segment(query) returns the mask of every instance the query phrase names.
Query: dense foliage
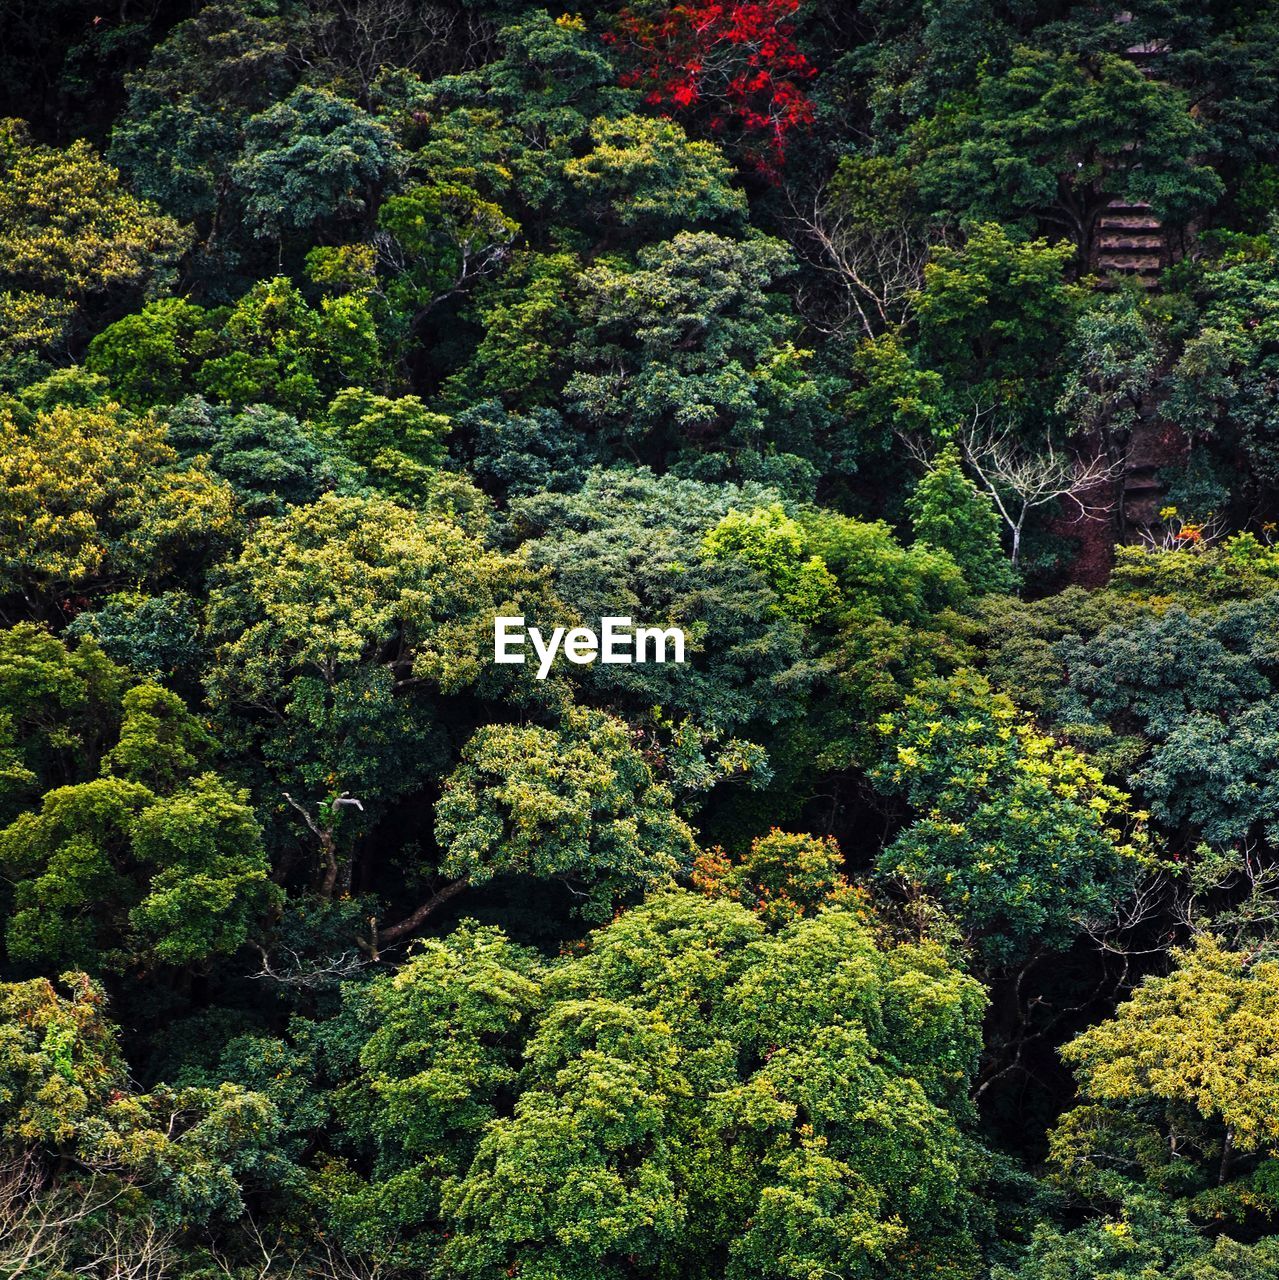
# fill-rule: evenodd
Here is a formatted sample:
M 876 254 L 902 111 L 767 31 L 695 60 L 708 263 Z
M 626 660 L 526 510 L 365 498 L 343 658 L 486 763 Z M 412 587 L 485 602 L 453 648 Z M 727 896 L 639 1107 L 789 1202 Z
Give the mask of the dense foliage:
M 0 66 L 0 1277 L 73 1280 L 1271 1280 L 1279 1261 L 1279 2 L 1024 0 L 608 0 L 562 14 L 523 0 L 8 0 Z M 615 617 L 684 634 L 687 661 L 508 663 L 493 662 L 496 616 L 563 637 Z

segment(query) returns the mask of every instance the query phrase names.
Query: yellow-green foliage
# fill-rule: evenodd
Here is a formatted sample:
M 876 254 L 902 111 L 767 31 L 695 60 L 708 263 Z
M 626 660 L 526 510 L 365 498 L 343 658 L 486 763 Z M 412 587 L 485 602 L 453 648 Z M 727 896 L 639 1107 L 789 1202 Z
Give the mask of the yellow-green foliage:
M 159 581 L 181 561 L 225 545 L 233 525 L 233 498 L 229 486 L 212 476 L 200 460 L 184 465 L 166 440 L 163 424 L 151 418 L 136 417 L 110 404 L 95 408 L 57 407 L 34 414 L 0 407 L 0 591 L 35 587 L 62 592 L 109 580 L 122 585 Z
M 137 199 L 124 187 L 116 170 L 102 161 L 88 143 L 76 140 L 65 151 L 34 142 L 22 120 L 0 120 L 0 298 L 0 362 L 23 348 L 52 348 L 71 322 L 95 299 L 117 298 L 172 282 L 178 260 L 191 243 L 191 234 L 149 202 Z
M 1116 1201 L 1145 1185 L 1186 1201 L 1190 1210 L 1208 1216 L 1240 1216 L 1252 1210 L 1269 1216 L 1279 1205 L 1271 1172 L 1279 1144 L 1279 963 L 1228 948 L 1208 935 L 1175 954 L 1173 972 L 1145 980 L 1111 1018 L 1087 1030 L 1062 1051 L 1079 1083 L 1079 1104 L 1066 1113 L 1052 1136 L 1052 1156 L 1063 1180 L 1093 1195 Z
M 1067 941 L 1094 914 L 1105 913 L 1126 894 L 1150 857 L 1145 828 L 1147 813 L 1133 810 L 1128 795 L 1105 781 L 1102 772 L 1077 751 L 1042 733 L 982 676 L 964 670 L 948 680 L 921 682 L 900 712 L 879 722 L 885 753 L 875 775 L 903 793 L 918 816 L 879 857 L 879 871 L 918 892 L 934 895 L 961 921 L 990 962 L 1003 963 Z

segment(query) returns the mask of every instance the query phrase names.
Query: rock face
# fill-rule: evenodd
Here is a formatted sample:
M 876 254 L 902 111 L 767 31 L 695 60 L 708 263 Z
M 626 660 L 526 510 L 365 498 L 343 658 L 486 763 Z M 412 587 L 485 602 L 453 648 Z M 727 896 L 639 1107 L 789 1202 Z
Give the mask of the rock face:
M 1104 585 L 1107 581 L 1114 563 L 1115 530 L 1114 505 L 1106 512 L 1082 518 L 1073 507 L 1068 514 L 1057 517 L 1049 526 L 1055 535 L 1074 540 L 1078 546 L 1065 575 L 1067 583 L 1091 588 Z M 1088 500 L 1101 502 L 1099 496 Z
M 1189 445 L 1187 437 L 1177 425 L 1160 416 L 1157 407 L 1146 406 L 1132 430 L 1123 480 L 1123 505 L 1121 534 L 1127 533 L 1129 542 L 1142 531 L 1160 522 L 1158 512 L 1163 505 L 1164 489 L 1157 476 L 1161 470 L 1184 463 Z
M 1104 585 L 1114 564 L 1114 545 L 1139 542 L 1146 533 L 1160 524 L 1159 512 L 1164 503 L 1165 490 L 1158 476 L 1161 471 L 1184 463 L 1190 441 L 1178 425 L 1161 416 L 1157 405 L 1144 406 L 1127 440 L 1124 470 L 1118 481 L 1112 481 L 1080 495 L 1092 513 L 1081 517 L 1073 505 L 1050 525 L 1055 534 L 1075 540 L 1079 547 L 1066 576 L 1071 583 L 1089 587 Z M 1083 450 L 1091 456 L 1102 447 L 1099 439 L 1091 438 Z

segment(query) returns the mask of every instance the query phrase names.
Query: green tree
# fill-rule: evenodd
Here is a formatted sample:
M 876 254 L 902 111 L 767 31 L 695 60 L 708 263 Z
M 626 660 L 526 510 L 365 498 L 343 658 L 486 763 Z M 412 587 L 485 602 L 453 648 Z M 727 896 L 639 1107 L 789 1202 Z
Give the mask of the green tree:
M 443 77 L 429 85 L 427 104 L 438 111 L 420 158 L 425 168 L 449 181 L 460 181 L 499 201 L 515 198 L 523 206 L 560 212 L 573 195 L 563 167 L 582 153 L 592 120 L 618 116 L 636 103 L 636 93 L 617 87 L 617 71 L 582 21 L 534 10 L 519 13 L 497 33 L 498 55 L 491 62 L 462 74 Z
M 1279 578 L 1279 551 L 1249 531 L 1229 536 L 1216 544 L 1189 538 L 1170 548 L 1159 546 L 1117 547 L 1111 586 L 1127 605 L 1151 613 L 1163 601 L 1171 600 L 1188 612 L 1197 614 L 1229 601 L 1252 600 L 1271 592 Z
M 447 517 L 420 515 L 378 497 L 328 496 L 258 524 L 238 559 L 224 567 L 208 597 L 207 628 L 216 649 L 209 696 L 229 728 L 259 749 L 273 780 L 304 815 L 320 845 L 318 886 L 326 898 L 349 884 L 351 841 L 388 803 L 415 790 L 444 763 L 444 743 L 432 694 L 455 693 L 484 679 L 496 680 L 488 664 L 494 615 L 521 612 L 518 597 L 531 587 L 520 561 L 486 549 L 478 538 Z M 332 803 L 347 794 L 359 800 L 365 814 Z
M 186 457 L 206 456 L 212 470 L 231 485 L 242 508 L 250 517 L 281 514 L 286 507 L 311 502 L 323 493 L 359 479 L 359 470 L 293 416 L 265 405 L 253 405 L 238 411 L 230 406 L 212 404 L 200 397 L 191 397 L 163 410 L 168 440 Z
M 94 1247 L 94 1228 L 128 1241 L 130 1222 L 167 1234 L 232 1220 L 244 1213 L 248 1196 L 279 1182 L 287 1169 L 275 1152 L 280 1127 L 278 1113 L 266 1097 L 228 1083 L 215 1088 L 157 1086 L 145 1094 L 132 1087 L 115 1028 L 107 1019 L 105 992 L 84 973 L 68 972 L 60 981 L 65 994 L 46 978 L 0 984 L 0 1140 L 9 1152 L 33 1152 L 43 1167 L 50 1151 L 74 1161 L 83 1174 L 68 1181 L 86 1198 L 67 1208 L 96 1210 L 78 1237 L 49 1243 L 58 1226 L 48 1221 L 32 1223 L 28 1242 L 36 1247 L 21 1265 L 63 1249 L 71 1256 Z
M 483 726 L 464 748 L 460 765 L 448 776 L 436 808 L 436 835 L 442 851 L 442 872 L 470 883 L 481 883 L 497 874 L 517 874 L 582 884 L 580 911 L 589 918 L 607 918 L 616 898 L 643 888 L 661 888 L 690 867 L 695 850 L 691 831 L 673 811 L 673 797 L 633 744 L 631 730 L 621 720 L 591 712 L 570 711 L 560 729 L 495 725 Z
M 938 371 L 921 367 L 913 349 L 900 332 L 888 330 L 878 336 L 857 342 L 849 361 L 849 388 L 845 403 L 850 423 L 834 433 L 833 454 L 836 461 L 851 471 L 865 462 L 865 455 L 885 454 L 893 447 L 899 434 L 925 439 L 944 438 L 956 425 L 945 394 L 946 381 Z
M 243 153 L 231 168 L 231 177 L 241 191 L 246 217 L 257 235 L 281 240 L 288 232 L 332 226 L 367 214 L 378 191 L 385 186 L 402 164 L 391 130 L 350 102 L 327 90 L 304 86 L 245 123 Z
M 1103 297 L 1081 312 L 1068 361 L 1067 379 L 1060 408 L 1071 416 L 1081 430 L 1100 433 L 1112 449 L 1121 444 L 1138 421 L 1144 403 L 1154 387 L 1165 354 L 1160 327 L 1152 311 L 1129 292 L 1117 292 Z
M 1000 538 L 1001 521 L 989 495 L 979 489 L 964 473 L 957 444 L 950 443 L 942 449 L 908 497 L 906 504 L 917 539 L 949 553 L 975 591 L 981 593 L 1012 591 L 1016 576 L 1002 550 Z
M 124 405 L 136 409 L 177 402 L 194 390 L 194 373 L 202 359 L 214 349 L 214 335 L 205 309 L 183 298 L 162 298 L 148 304 L 139 311 L 119 319 L 93 338 L 86 354 L 86 368 L 108 382 L 112 392 Z
M 1062 1051 L 1079 1083 L 1079 1103 L 1061 1119 L 1051 1138 L 1052 1157 L 1062 1181 L 1100 1205 L 1112 1207 L 1145 1193 L 1199 1224 L 1247 1221 L 1252 1214 L 1270 1215 L 1274 1203 L 1273 1170 L 1279 1127 L 1272 1088 L 1274 1005 L 1279 971 L 1273 961 L 1253 959 L 1204 936 L 1192 948 L 1174 953 L 1175 967 L 1167 976 L 1148 977 L 1111 1018 L 1085 1031 Z
M 958 432 L 992 420 L 1007 422 L 1038 444 L 1054 428 L 1067 405 L 1064 397 L 1075 385 L 1065 363 L 1077 340 L 1079 316 L 1088 310 L 1089 292 L 1068 278 L 1073 251 L 1068 242 L 1029 238 L 1015 228 L 988 222 L 967 225 L 962 243 L 934 244 L 922 269 L 922 287 L 909 293 L 914 317 L 913 330 L 892 327 L 859 342 L 850 355 L 850 385 L 845 403 L 851 423 L 834 434 L 836 457 L 858 465 L 867 452 L 887 452 L 897 436 L 944 444 Z
M 736 903 L 670 891 L 653 895 L 554 961 L 514 945 L 498 930 L 466 922 L 444 939 L 430 940 L 395 973 L 345 987 L 343 1013 L 325 1025 L 295 1021 L 288 1040 L 244 1044 L 247 1087 L 260 1078 L 298 1141 L 328 1145 L 344 1158 L 321 1158 L 310 1177 L 323 1228 L 347 1249 L 396 1271 L 444 1268 L 462 1275 L 499 1276 L 512 1266 L 543 1276 L 663 1276 L 673 1265 L 695 1280 L 766 1275 L 797 1279 L 820 1268 L 851 1275 L 975 1277 L 981 1269 L 974 1235 L 982 1153 L 971 1138 L 966 1090 L 978 1048 L 983 994 L 933 947 L 880 947 L 856 915 L 828 906 L 769 935 L 760 919 Z M 326 1106 L 312 1105 L 317 1070 L 339 1072 Z
M 615 224 L 629 235 L 671 232 L 702 223 L 740 225 L 747 210 L 744 194 L 733 186 L 734 169 L 714 144 L 689 140 L 681 126 L 671 120 L 626 116 L 613 120 L 599 117 L 590 124 L 592 148 L 586 155 L 565 162 L 565 173 L 602 222 Z
M 993 222 L 970 227 L 961 247 L 935 246 L 924 272 L 924 286 L 917 303 L 918 345 L 916 359 L 923 368 L 940 373 L 946 384 L 944 427 L 951 429 L 970 421 L 976 411 L 1010 408 L 1032 422 L 1037 414 L 1051 415 L 1063 374 L 1064 352 L 1073 335 L 1075 319 L 1087 296 L 1083 287 L 1069 283 L 1067 269 L 1072 253 L 1069 243 L 1026 238 Z
M 1088 641 L 1067 637 L 1057 648 L 1070 676 L 1057 701 L 1061 720 L 1094 727 L 1135 747 L 1129 758 L 1129 785 L 1146 799 L 1156 817 L 1171 828 L 1217 845 L 1245 839 L 1261 829 L 1271 841 L 1279 834 L 1279 799 L 1272 782 L 1274 763 L 1279 757 L 1279 699 L 1266 644 L 1276 605 L 1273 594 L 1256 601 L 1232 603 L 1196 616 L 1174 605 L 1162 616 L 1114 623 Z
M 242 5 L 211 2 L 190 19 L 179 23 L 152 51 L 146 66 L 127 79 L 128 103 L 113 127 L 110 159 L 127 174 L 135 188 L 173 214 L 195 223 L 205 241 L 205 251 L 217 257 L 223 240 L 236 241 L 237 192 L 230 171 L 242 149 L 247 120 L 287 94 L 297 74 L 289 59 L 288 30 L 280 17 Z
M 154 683 L 148 682 L 130 688 L 121 698 L 121 722 L 118 740 L 102 757 L 102 773 L 145 785 L 159 793 L 168 794 L 184 779 L 195 773 L 202 762 L 208 759 L 216 744 L 177 695 Z
M 437 1257 L 441 1186 L 446 1179 L 463 1175 L 486 1128 L 497 1118 L 505 1097 L 518 1087 L 523 1048 L 531 1023 L 543 1006 L 543 966 L 536 954 L 518 947 L 496 929 L 465 922 L 444 938 L 423 940 L 393 979 L 346 986 L 341 1021 L 352 1045 L 350 1071 L 336 1091 L 337 1115 L 357 1149 L 372 1152 L 372 1176 L 366 1180 L 349 1171 L 320 1181 L 321 1192 L 332 1197 L 331 1225 L 351 1249 L 413 1267 L 430 1267 Z
M 691 1091 L 679 1067 L 678 1046 L 658 1014 L 603 999 L 563 1001 L 545 1015 L 528 1049 L 530 1081 L 514 1119 L 490 1128 L 462 1185 L 446 1196 L 446 1210 L 460 1228 L 447 1244 L 447 1262 L 463 1276 L 498 1276 L 519 1258 L 521 1269 L 533 1277 L 620 1276 L 624 1258 L 650 1273 L 661 1257 L 677 1245 L 680 1217 L 671 1153 L 674 1113 Z
M 199 964 L 213 955 L 234 953 L 280 896 L 270 881 L 259 827 L 244 791 L 234 791 L 213 773 L 196 774 L 212 742 L 174 694 L 146 683 L 124 694 L 119 742 L 103 756 L 101 778 L 46 792 L 38 808 L 22 813 L 0 833 L 0 864 L 14 881 L 13 911 L 5 930 L 9 956 L 20 962 L 122 969 L 137 964 Z
M 107 1105 L 112 1088 L 124 1084 L 126 1067 L 119 1049 L 116 1032 L 104 1016 L 105 994 L 86 974 L 69 973 L 63 978 L 64 994 L 49 979 L 0 984 L 3 1037 L 0 1041 L 0 1089 L 5 1143 L 10 1149 L 33 1141 L 65 1146 L 81 1126 L 92 1123 Z
M 844 858 L 834 838 L 786 832 L 774 827 L 768 834 L 753 839 L 746 853 L 734 861 L 718 849 L 699 856 L 692 878 L 695 886 L 712 898 L 726 896 L 747 906 L 774 928 L 836 904 L 851 904 L 857 896 L 843 874 Z
M 0 593 L 40 592 L 52 603 L 61 592 L 99 588 L 106 584 L 154 582 L 184 565 L 196 565 L 226 544 L 233 525 L 233 496 L 230 487 L 210 472 L 202 457 L 185 465 L 167 439 L 163 424 L 152 417 L 135 417 L 112 404 L 92 409 L 60 407 L 33 414 L 0 408 Z
M 1136 1194 L 1127 1199 L 1119 1212 L 1090 1220 L 1083 1226 L 1068 1231 L 1046 1222 L 1036 1229 L 1034 1239 L 1018 1265 L 995 1267 L 991 1280 L 1094 1280 L 1100 1274 L 1111 1280 L 1144 1280 L 1151 1276 L 1170 1276 L 1183 1280 L 1265 1280 L 1279 1263 L 1274 1237 L 1263 1238 L 1254 1243 L 1242 1243 L 1225 1234 L 1211 1237 L 1197 1228 L 1187 1215 L 1158 1196 Z
M 0 757 L 5 785 L 0 820 L 12 821 L 24 799 L 34 798 L 49 789 L 96 776 L 103 752 L 116 736 L 120 721 L 120 700 L 128 681 L 128 674 L 108 659 L 93 639 L 82 639 L 70 648 L 46 630 L 27 622 L 0 632 Z
M 505 499 L 534 496 L 540 493 L 570 492 L 581 487 L 594 456 L 583 432 L 567 422 L 557 409 L 536 406 L 521 413 L 506 410 L 499 399 L 484 399 L 459 412 L 453 421 L 454 451 L 466 460 L 469 470 L 488 492 Z
M 1148 857 L 1143 812 L 1131 813 L 1128 796 L 1105 782 L 1100 771 L 1072 748 L 1060 746 L 1039 731 L 981 676 L 962 671 L 952 678 L 921 683 L 900 712 L 881 721 L 886 756 L 873 774 L 883 786 L 903 792 L 918 816 L 878 858 L 878 873 L 915 894 L 931 894 L 956 916 L 985 962 L 996 967 L 1021 961 L 1039 950 L 1065 948 L 1085 922 L 1107 912 L 1125 895 Z
M 1272 236 L 1248 240 L 1227 238 L 1203 263 L 1187 269 L 1186 302 L 1191 311 L 1166 382 L 1168 412 L 1188 430 L 1204 434 L 1225 459 L 1241 448 L 1247 459 L 1247 473 L 1243 478 L 1244 487 L 1273 484 L 1279 473 L 1279 422 L 1274 409 L 1279 379 L 1279 362 L 1275 354 L 1276 322 L 1274 318 L 1276 245 Z
M 809 552 L 821 558 L 839 590 L 836 605 L 810 640 L 821 659 L 823 680 L 811 699 L 816 715 L 803 748 L 823 769 L 844 770 L 852 763 L 865 768 L 879 755 L 874 725 L 885 713 L 897 710 L 917 681 L 945 673 L 966 662 L 969 653 L 956 610 L 969 591 L 957 564 L 948 553 L 920 543 L 904 548 L 882 521 L 863 521 L 822 508 L 807 508 L 798 513 Z
M 389 496 L 411 503 L 429 496 L 439 483 L 439 465 L 445 458 L 443 438 L 452 427 L 446 416 L 428 410 L 416 395 L 394 398 L 378 395 L 359 387 L 348 387 L 338 393 L 330 403 L 319 425 L 344 453 L 362 467 L 374 485 Z
M 808 1276 L 823 1268 L 850 1275 L 907 1275 L 913 1267 L 943 1266 L 949 1275 L 973 1275 L 978 1262 L 966 1224 L 975 1151 L 963 1136 L 959 1090 L 968 1072 L 981 998 L 976 986 L 924 951 L 878 952 L 865 929 L 845 912 L 825 912 L 763 940 L 760 923 L 740 907 L 678 895 L 655 897 L 594 936 L 591 947 L 547 980 L 552 999 L 527 1046 L 523 1086 L 513 1114 L 491 1123 L 467 1172 L 445 1186 L 446 1264 L 465 1276 L 495 1277 L 517 1262 L 530 1276 L 658 1276 L 674 1262 L 690 1277 Z
M 317 307 L 309 304 L 299 289 L 284 276 L 258 282 L 232 306 L 208 310 L 182 300 L 163 299 L 109 326 L 91 342 L 86 362 L 89 369 L 103 376 L 124 401 L 137 407 L 172 403 L 194 393 L 237 406 L 268 404 L 303 417 L 316 413 L 327 399 L 344 387 L 377 382 L 382 362 L 381 344 L 368 298 L 359 292 L 322 296 Z
M 490 397 L 499 397 L 507 407 L 524 409 L 547 406 L 557 399 L 563 376 L 564 359 L 578 326 L 582 294 L 581 264 L 575 254 L 561 253 L 516 253 L 504 274 L 477 291 L 470 312 L 483 334 L 466 364 L 451 374 L 443 388 L 450 404 L 461 409 Z
M 97 608 L 78 613 L 67 629 L 66 638 L 92 638 L 109 658 L 138 675 L 159 680 L 174 678 L 185 688 L 195 686 L 186 683 L 202 666 L 205 656 L 200 630 L 200 609 L 195 599 L 186 591 L 170 591 L 156 595 L 127 591 L 108 594 Z
M 196 374 L 197 390 L 213 398 L 241 405 L 266 402 L 301 415 L 318 408 L 323 399 L 342 387 L 377 380 L 381 354 L 377 332 L 367 301 L 359 295 L 325 296 L 316 307 L 309 306 L 298 289 L 287 280 L 281 277 L 257 284 L 227 311 L 210 313 L 207 322 L 218 338 Z
M 790 257 L 781 242 L 760 238 L 735 242 L 710 232 L 683 231 L 666 241 L 640 249 L 633 265 L 617 259 L 603 259 L 583 272 L 584 326 L 572 350 L 573 370 L 564 389 L 567 402 L 599 432 L 659 460 L 681 450 L 762 450 L 767 443 L 782 451 L 801 452 L 808 448 L 822 407 L 820 389 L 807 366 L 811 354 L 795 346 L 798 325 L 769 287 L 792 268 Z
M 758 569 L 777 596 L 777 610 L 785 616 L 802 623 L 820 622 L 836 608 L 840 597 L 836 580 L 819 555 L 806 554 L 806 538 L 800 525 L 786 514 L 779 503 L 747 513 L 731 509 L 703 540 L 703 555 L 710 560 L 738 558 Z
M 636 722 L 657 705 L 673 716 L 730 733 L 744 732 L 754 722 L 773 723 L 798 713 L 794 693 L 788 702 L 775 695 L 789 677 L 801 682 L 802 630 L 779 609 L 777 598 L 760 571 L 740 558 L 711 559 L 701 554 L 705 538 L 734 505 L 749 509 L 775 500 L 775 493 L 755 487 L 718 486 L 640 471 L 592 470 L 579 492 L 565 494 L 543 493 L 521 499 L 513 505 L 514 522 L 533 567 L 549 569 L 561 599 L 572 604 L 580 621 L 627 614 L 650 625 L 684 627 L 692 660 L 680 668 L 670 664 L 598 664 L 574 669 L 572 677 L 588 691 L 590 701 L 602 700 Z
M 508 258 L 520 226 L 496 204 L 483 198 L 473 187 L 457 182 L 415 186 L 386 200 L 378 213 L 378 224 L 390 241 L 384 253 L 394 271 L 387 297 L 411 333 L 435 306 L 501 268 Z
M 1088 56 L 1018 47 L 1007 69 L 983 77 L 971 102 L 921 127 L 915 144 L 924 149 L 920 175 L 921 194 L 936 207 L 979 219 L 1017 220 L 1031 214 L 1061 228 L 1082 251 L 1091 248 L 1098 218 L 1114 198 L 1149 202 L 1166 223 L 1181 225 L 1218 198 L 1224 188 L 1215 172 L 1199 160 L 1207 140 L 1184 93 L 1145 74 L 1124 57 L 1106 53 Z

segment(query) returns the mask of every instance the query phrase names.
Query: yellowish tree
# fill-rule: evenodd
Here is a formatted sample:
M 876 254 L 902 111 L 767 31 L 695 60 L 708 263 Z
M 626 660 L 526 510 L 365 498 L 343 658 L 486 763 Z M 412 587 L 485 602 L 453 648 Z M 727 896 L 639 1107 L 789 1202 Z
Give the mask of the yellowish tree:
M 0 594 L 37 589 L 47 593 L 156 580 L 186 556 L 219 543 L 232 531 L 234 501 L 230 487 L 210 473 L 200 461 L 184 465 L 166 439 L 164 425 L 150 418 L 135 418 L 112 405 L 89 408 L 57 407 L 34 414 L 0 409 Z
M 0 363 L 27 349 L 49 347 L 65 337 L 73 324 L 93 311 L 118 307 L 120 302 L 172 281 L 177 263 L 190 244 L 190 232 L 151 203 L 133 196 L 122 184 L 118 171 L 103 161 L 89 144 L 79 139 L 63 151 L 34 142 L 22 120 L 0 120 Z

